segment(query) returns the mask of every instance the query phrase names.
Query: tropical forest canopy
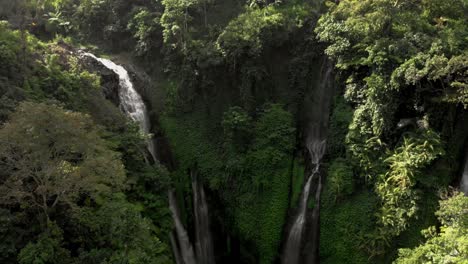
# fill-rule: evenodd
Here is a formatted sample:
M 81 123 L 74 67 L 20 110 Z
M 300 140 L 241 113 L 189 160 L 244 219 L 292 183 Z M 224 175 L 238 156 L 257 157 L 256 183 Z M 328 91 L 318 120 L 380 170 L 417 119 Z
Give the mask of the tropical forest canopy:
M 114 263 L 190 263 L 183 244 L 192 245 L 197 264 L 212 264 L 202 257 L 204 236 L 210 235 L 213 263 L 292 263 L 285 260 L 287 245 L 311 174 L 311 194 L 304 200 L 304 227 L 299 238 L 297 263 L 353 264 L 382 263 L 412 264 L 425 263 L 468 263 L 468 41 L 468 1 L 462 0 L 20 0 L 0 0 L 0 263 L 43 264 Z M 114 61 L 130 72 L 128 78 L 146 106 L 148 133 L 122 108 L 122 76 L 86 54 L 91 54 Z M 323 152 L 318 163 L 310 160 L 312 131 L 323 122 Z M 184 228 L 187 242 L 176 235 Z M 148 147 L 148 141 L 154 143 L 154 157 Z

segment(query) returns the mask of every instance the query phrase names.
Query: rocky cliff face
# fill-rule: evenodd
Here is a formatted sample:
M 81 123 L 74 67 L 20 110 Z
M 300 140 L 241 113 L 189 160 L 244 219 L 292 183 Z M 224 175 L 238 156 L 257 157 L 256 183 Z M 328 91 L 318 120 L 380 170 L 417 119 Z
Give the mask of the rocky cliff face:
M 101 78 L 101 83 L 102 91 L 106 99 L 110 101 L 117 106 L 120 104 L 119 97 L 119 79 L 118 75 L 95 60 L 89 57 L 85 56 L 80 56 L 80 62 L 84 68 L 93 73 L 98 74 Z
M 127 70 L 132 83 L 135 89 L 141 96 L 147 107 L 151 126 L 149 132 L 154 135 L 152 139 L 159 162 L 165 165 L 169 170 L 174 169 L 175 165 L 170 148 L 169 142 L 160 129 L 158 109 L 162 109 L 160 105 L 153 105 L 155 104 L 153 100 L 151 100 L 154 92 L 154 85 L 150 77 L 143 71 L 128 63 L 122 63 L 117 57 L 117 64 L 122 65 Z M 63 48 L 72 56 L 77 56 L 82 67 L 90 72 L 97 74 L 101 79 L 101 86 L 104 97 L 117 107 L 121 104 L 119 97 L 119 76 L 113 71 L 109 69 L 94 59 L 88 56 L 83 56 L 84 51 L 75 49 L 72 47 L 62 43 Z
M 101 86 L 103 94 L 106 99 L 110 101 L 116 106 L 120 105 L 119 98 L 119 79 L 118 75 L 101 64 L 89 57 L 83 55 L 84 51 L 76 48 L 68 44 L 63 42 L 59 42 L 54 48 L 54 53 L 58 55 L 59 59 L 58 60 L 60 65 L 66 70 L 70 68 L 69 62 L 71 57 L 78 58 L 79 66 L 88 71 L 96 74 L 100 76 L 101 82 Z

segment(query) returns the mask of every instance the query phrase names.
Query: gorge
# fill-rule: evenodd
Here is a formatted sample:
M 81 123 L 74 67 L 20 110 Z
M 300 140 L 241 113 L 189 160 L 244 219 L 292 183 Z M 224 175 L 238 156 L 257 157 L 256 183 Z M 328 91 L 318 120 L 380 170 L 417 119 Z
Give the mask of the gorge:
M 467 42 L 468 7 L 463 0 L 396 1 L 392 0 L 298 0 L 284 1 L 262 0 L 0 0 L 0 263 L 13 264 L 217 264 L 383 264 L 464 263 L 468 256 L 468 77 Z

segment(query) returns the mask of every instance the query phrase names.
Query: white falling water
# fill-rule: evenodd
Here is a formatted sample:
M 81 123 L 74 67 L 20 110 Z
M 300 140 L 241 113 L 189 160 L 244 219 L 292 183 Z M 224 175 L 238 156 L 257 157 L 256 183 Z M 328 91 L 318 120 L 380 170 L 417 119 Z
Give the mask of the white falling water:
M 307 248 L 308 253 L 304 263 L 308 263 L 312 264 L 319 263 L 318 257 L 319 243 L 320 211 L 320 199 L 322 187 L 322 176 L 318 170 L 321 160 L 325 154 L 326 146 L 326 137 L 328 126 L 328 122 L 331 100 L 333 93 L 332 75 L 333 67 L 330 61 L 326 60 L 322 66 L 322 71 L 324 70 L 320 84 L 314 95 L 318 103 L 312 107 L 312 111 L 319 115 L 313 115 L 312 123 L 313 125 L 309 130 L 307 142 L 307 147 L 310 154 L 312 164 L 316 164 L 316 168 L 318 176 L 318 183 L 315 192 L 315 203 L 312 211 L 312 215 L 310 221 L 310 228 L 311 232 L 308 238 L 311 243 L 312 247 Z
M 314 168 L 306 183 L 304 187 L 301 195 L 299 207 L 299 211 L 293 224 L 290 230 L 283 255 L 282 262 L 286 264 L 292 264 L 299 263 L 301 252 L 301 247 L 306 221 L 307 205 L 310 194 L 312 181 L 315 175 L 319 176 L 320 161 L 323 156 L 325 152 L 325 147 L 326 143 L 325 140 L 315 140 L 317 141 L 312 141 L 308 144 L 308 148 L 312 164 L 314 165 Z M 319 184 L 321 184 L 321 180 L 319 177 Z
M 326 140 L 311 139 L 307 145 L 308 150 L 310 155 L 311 161 L 312 164 L 316 165 L 315 170 L 313 171 L 318 171 L 319 169 L 320 162 L 325 153 L 326 147 Z
M 312 179 L 314 178 L 315 172 L 309 176 L 309 178 L 304 186 L 300 200 L 300 210 L 295 220 L 293 225 L 290 230 L 282 260 L 283 263 L 291 263 L 291 264 L 299 262 L 301 247 L 301 243 L 304 230 L 304 224 L 306 219 L 307 203 L 309 197 Z
M 147 109 L 141 97 L 135 89 L 127 70 L 122 66 L 117 64 L 110 60 L 96 57 L 94 54 L 88 53 L 83 53 L 84 56 L 87 56 L 92 58 L 99 62 L 107 68 L 111 70 L 119 76 L 119 91 L 120 107 L 123 112 L 130 117 L 133 121 L 137 122 L 140 128 L 141 132 L 146 135 L 150 134 L 150 124 Z M 150 137 L 147 141 L 147 147 L 152 156 L 153 160 L 157 162 L 156 155 L 153 141 Z
M 465 161 L 464 168 L 461 181 L 460 184 L 460 191 L 464 193 L 466 197 L 467 195 L 468 197 L 468 154 L 467 152 L 467 156 Z
M 325 153 L 326 147 L 326 135 L 328 124 L 329 109 L 333 91 L 330 87 L 333 67 L 329 61 L 325 60 L 322 66 L 322 77 L 312 95 L 311 99 L 305 101 L 309 107 L 305 110 L 309 112 L 309 127 L 307 133 L 306 146 L 310 156 L 310 160 L 313 170 L 302 190 L 298 213 L 295 217 L 287 238 L 282 256 L 282 264 L 315 263 L 318 250 L 319 218 L 320 197 L 322 186 L 322 179 L 320 173 L 320 163 Z M 307 218 L 307 204 L 311 189 L 311 183 L 316 174 L 318 177 L 318 184 L 315 193 L 315 203 L 310 221 Z M 303 243 L 305 239 L 304 234 L 307 225 L 312 231 L 312 237 L 306 239 L 312 241 L 313 248 L 307 254 L 303 254 Z M 312 258 L 307 262 L 302 255 L 307 255 L 306 258 Z
M 141 132 L 148 136 L 150 130 L 150 124 L 147 109 L 141 97 L 135 89 L 134 86 L 126 69 L 110 60 L 96 57 L 94 54 L 82 52 L 82 55 L 90 57 L 99 62 L 107 68 L 111 70 L 119 76 L 119 98 L 121 110 L 139 125 Z M 174 193 L 170 191 L 169 196 L 169 205 L 175 225 L 175 231 L 170 237 L 175 260 L 177 264 L 196 264 L 195 254 L 187 232 L 182 224 Z M 203 189 L 194 185 L 194 191 L 195 199 L 200 206 L 196 211 L 201 211 L 195 214 L 201 224 L 203 234 L 197 231 L 197 239 L 202 242 L 197 244 L 200 254 L 203 254 L 201 263 L 206 264 L 214 264 L 213 249 L 211 238 L 211 234 L 208 233 L 208 210 L 205 195 Z M 157 159 L 155 152 L 154 143 L 150 137 L 147 141 L 147 147 L 153 159 L 156 163 Z
M 172 247 L 174 257 L 175 259 L 175 263 L 178 264 L 182 264 L 184 263 L 182 258 L 181 251 L 179 247 L 177 241 L 177 237 L 176 239 L 175 235 L 173 230 L 170 235 L 171 249 Z
M 173 218 L 174 222 L 177 239 L 174 239 L 173 246 L 174 254 L 176 258 L 177 264 L 196 264 L 196 261 L 194 251 L 188 235 L 180 219 L 179 211 L 177 205 L 174 192 L 170 191 L 169 194 L 169 203 Z M 178 262 L 182 260 L 184 262 Z M 178 243 L 178 245 L 174 244 Z
M 196 175 L 192 177 L 192 184 L 193 196 L 194 208 L 195 222 L 196 244 L 195 242 L 197 262 L 205 264 L 214 264 L 214 252 L 212 238 L 210 229 L 209 212 L 208 205 L 206 199 L 205 193 L 203 187 L 200 183 Z
M 314 201 L 315 201 L 310 222 L 311 230 L 310 237 L 308 237 L 309 241 L 310 241 L 312 246 L 310 251 L 306 258 L 306 261 L 303 263 L 308 263 L 312 264 L 317 263 L 318 251 L 319 242 L 320 210 L 320 201 L 322 186 L 322 176 L 319 171 L 319 167 L 320 161 L 323 156 L 325 152 L 325 148 L 326 142 L 321 140 L 321 144 L 316 146 L 315 149 L 316 151 L 314 152 L 309 148 L 311 155 L 312 160 L 316 160 L 318 162 L 315 170 L 318 176 L 318 184 L 315 193 Z

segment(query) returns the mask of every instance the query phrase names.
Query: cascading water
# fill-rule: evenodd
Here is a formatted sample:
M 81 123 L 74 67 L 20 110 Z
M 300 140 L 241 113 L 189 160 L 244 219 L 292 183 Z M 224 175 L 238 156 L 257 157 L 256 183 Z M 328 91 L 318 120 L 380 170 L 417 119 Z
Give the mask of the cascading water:
M 309 176 L 307 181 L 303 189 L 300 200 L 300 209 L 292 227 L 291 227 L 285 248 L 282 260 L 283 263 L 298 263 L 300 257 L 301 245 L 302 237 L 304 229 L 304 225 L 306 218 L 307 204 L 311 186 L 312 179 L 314 178 L 315 172 Z
M 194 209 L 196 232 L 196 241 L 195 245 L 196 249 L 196 255 L 198 263 L 209 264 L 214 264 L 214 254 L 212 238 L 210 229 L 209 212 L 205 194 L 203 187 L 200 183 L 196 174 L 192 175 L 192 183 L 193 197 Z
M 332 80 L 333 65 L 330 60 L 325 60 L 322 67 L 322 76 L 321 81 L 314 95 L 317 103 L 312 108 L 312 125 L 309 129 L 307 144 L 308 149 L 311 156 L 311 162 L 319 167 L 321 159 L 323 158 L 326 148 L 326 136 L 328 129 L 328 124 L 331 100 L 334 92 L 334 88 Z M 307 253 L 305 263 L 310 263 L 314 264 L 319 262 L 318 257 L 319 240 L 320 230 L 320 200 L 322 188 L 322 175 L 318 171 L 318 181 L 314 199 L 315 203 L 312 212 L 310 224 L 310 235 L 308 238 L 310 248 L 307 247 L 308 255 Z
M 184 261 L 182 262 L 176 262 L 179 264 L 193 264 L 197 263 L 195 257 L 194 250 L 193 252 L 193 247 L 189 239 L 187 232 L 182 224 L 174 192 L 172 190 L 169 194 L 169 206 L 172 213 L 173 218 L 175 227 L 175 231 L 177 239 L 173 243 L 173 248 L 176 261 Z
M 193 173 L 192 176 L 193 203 L 195 220 L 195 255 L 192 244 L 186 231 L 181 221 L 179 211 L 175 197 L 174 191 L 169 191 L 169 203 L 175 225 L 175 231 L 171 235 L 171 243 L 175 258 L 177 264 L 193 264 L 197 263 L 204 264 L 215 264 L 214 252 L 214 248 L 212 240 L 212 236 L 210 230 L 209 211 L 204 190 L 195 173 Z
M 121 110 L 139 125 L 141 132 L 148 136 L 150 130 L 150 122 L 146 106 L 142 98 L 135 89 L 134 86 L 126 69 L 110 60 L 96 57 L 94 54 L 82 52 L 81 54 L 94 59 L 118 75 L 119 79 L 119 98 Z M 176 201 L 173 192 L 169 192 L 169 203 L 175 226 L 175 230 L 170 237 L 175 259 L 177 264 L 196 264 L 195 255 L 187 233 L 182 223 Z M 205 237 L 200 240 L 202 242 L 200 252 L 204 252 L 204 258 L 208 259 L 212 251 L 212 246 L 208 247 L 211 242 L 211 237 L 207 238 Z M 202 212 L 199 213 L 202 224 L 207 222 L 208 213 L 203 189 L 198 196 L 201 201 L 200 203 L 205 206 Z M 154 161 L 158 162 L 154 145 L 152 139 L 147 139 L 147 147 Z M 215 262 L 199 262 L 210 264 Z M 204 226 L 202 230 L 208 230 Z M 197 190 L 202 189 L 197 186 Z M 204 249 L 206 245 L 209 249 Z
M 302 192 L 299 206 L 299 210 L 289 231 L 282 256 L 282 263 L 286 264 L 311 263 L 315 263 L 318 255 L 318 251 L 320 203 L 320 198 L 322 186 L 322 176 L 320 173 L 320 163 L 325 153 L 326 147 L 326 137 L 328 122 L 330 104 L 333 93 L 333 87 L 330 87 L 333 67 L 331 63 L 326 59 L 322 68 L 320 81 L 309 98 L 305 99 L 306 109 L 308 113 L 308 119 L 309 127 L 307 133 L 306 146 L 309 152 L 312 172 L 304 186 Z M 315 191 L 315 202 L 311 219 L 307 219 L 307 205 L 311 190 L 314 177 L 318 177 L 317 184 Z M 304 240 L 310 240 L 311 248 L 306 257 L 303 256 L 304 248 L 303 244 Z M 306 228 L 311 230 L 311 234 L 310 238 L 305 236 Z M 309 260 L 304 262 L 305 257 Z M 310 228 L 307 223 L 311 223 Z
M 299 211 L 297 215 L 293 225 L 290 230 L 289 234 L 284 251 L 282 261 L 284 263 L 292 264 L 299 263 L 300 259 L 302 242 L 306 221 L 306 217 L 308 200 L 310 195 L 311 187 L 311 183 L 315 176 L 319 177 L 319 188 L 321 188 L 321 180 L 319 172 L 320 166 L 320 161 L 323 156 L 325 152 L 325 140 L 319 141 L 320 140 L 311 142 L 308 147 L 311 161 L 314 166 L 314 168 L 305 185 L 302 192 L 300 200 Z
M 325 153 L 326 141 L 315 140 L 308 147 L 309 152 L 311 156 L 312 162 L 314 164 L 316 164 L 314 169 L 317 173 L 318 177 L 318 181 L 316 191 L 315 189 L 314 206 L 312 211 L 311 222 L 311 235 L 309 239 L 311 246 L 311 250 L 307 256 L 308 261 L 307 259 L 306 263 L 316 263 L 318 256 L 319 235 L 320 207 L 320 201 L 322 186 L 322 176 L 319 171 L 320 162 Z
M 119 79 L 119 91 L 120 107 L 123 112 L 130 117 L 133 121 L 137 122 L 140 128 L 141 132 L 147 135 L 150 133 L 150 124 L 147 109 L 141 97 L 135 89 L 134 86 L 126 69 L 110 60 L 96 57 L 94 54 L 88 53 L 83 53 L 84 56 L 90 57 L 99 62 L 107 68 L 111 70 L 118 75 Z M 152 156 L 153 160 L 157 161 L 154 145 L 152 139 L 147 139 L 147 147 Z
M 170 237 L 171 247 L 173 251 L 173 254 L 175 259 L 175 263 L 177 264 L 184 263 L 183 260 L 181 253 L 181 249 L 179 247 L 177 243 L 177 240 L 175 236 L 174 232 L 171 232 Z

